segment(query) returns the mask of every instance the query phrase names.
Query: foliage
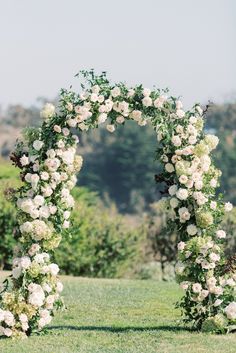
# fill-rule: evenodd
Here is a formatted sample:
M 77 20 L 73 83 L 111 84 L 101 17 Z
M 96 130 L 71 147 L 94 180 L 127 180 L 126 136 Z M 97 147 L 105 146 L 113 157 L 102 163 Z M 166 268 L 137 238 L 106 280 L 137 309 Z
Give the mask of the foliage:
M 143 239 L 142 228 L 138 229 L 130 230 L 124 223 L 121 216 L 119 216 L 115 210 L 106 210 L 94 193 L 89 193 L 83 188 L 76 188 L 73 194 L 76 201 L 72 216 L 73 222 L 70 231 L 70 235 L 62 240 L 60 246 L 55 252 L 55 259 L 63 273 L 83 276 L 104 277 L 119 277 L 132 270 L 140 258 L 140 253 L 141 243 Z
M 1 165 L 0 172 L 0 239 L 1 237 L 0 246 L 0 265 L 1 269 L 10 269 L 12 261 L 13 248 L 16 244 L 16 239 L 15 241 L 14 234 L 15 228 L 17 224 L 16 219 L 16 209 L 8 199 L 7 201 L 7 190 L 10 196 L 11 188 L 15 187 L 19 187 L 19 183 L 16 178 L 17 174 L 18 174 L 15 168 L 12 167 L 7 163 L 3 161 L 0 161 Z

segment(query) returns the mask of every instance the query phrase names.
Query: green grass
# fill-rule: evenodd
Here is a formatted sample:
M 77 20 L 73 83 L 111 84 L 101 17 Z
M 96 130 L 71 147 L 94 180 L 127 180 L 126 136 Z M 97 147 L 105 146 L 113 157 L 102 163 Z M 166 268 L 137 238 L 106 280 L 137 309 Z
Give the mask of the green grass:
M 7 353 L 112 353 L 185 353 L 189 352 L 194 353 L 236 353 L 236 334 L 231 334 L 223 336 L 198 333 L 189 331 L 179 323 L 180 315 L 179 311 L 174 308 L 174 304 L 182 294 L 175 283 L 167 283 L 154 281 L 93 279 L 63 277 L 65 288 L 64 293 L 67 310 L 57 314 L 50 326 L 46 335 L 40 336 L 33 336 L 26 340 L 20 341 L 14 341 L 7 339 L 0 339 L 0 353 Z

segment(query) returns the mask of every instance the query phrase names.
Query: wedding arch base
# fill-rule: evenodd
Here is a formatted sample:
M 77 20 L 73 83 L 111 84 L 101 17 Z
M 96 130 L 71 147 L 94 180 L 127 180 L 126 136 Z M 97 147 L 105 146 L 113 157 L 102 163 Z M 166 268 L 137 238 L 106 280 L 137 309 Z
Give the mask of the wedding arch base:
M 21 170 L 22 187 L 11 194 L 18 210 L 18 220 L 19 226 L 17 232 L 18 245 L 14 251 L 12 274 L 3 284 L 0 296 L 0 331 L 2 335 L 15 338 L 23 338 L 42 329 L 50 323 L 55 311 L 63 305 L 60 295 L 63 286 L 58 277 L 59 268 L 51 259 L 54 249 L 58 247 L 61 239 L 70 227 L 70 215 L 74 202 L 71 192 L 76 183 L 76 174 L 82 166 L 82 158 L 76 154 L 78 139 L 74 132 L 92 129 L 104 124 L 109 133 L 113 133 L 118 125 L 124 125 L 127 120 L 132 120 L 142 127 L 148 123 L 152 125 L 157 136 L 157 157 L 163 165 L 163 172 L 161 176 L 168 186 L 168 197 L 163 198 L 163 205 L 167 210 L 171 210 L 173 224 L 177 224 L 179 239 L 178 246 L 178 262 L 176 266 L 176 278 L 185 292 L 179 304 L 186 322 L 190 322 L 199 330 L 224 333 L 233 329 L 236 322 L 236 303 L 235 296 L 236 274 L 230 271 L 225 259 L 222 247 L 226 234 L 220 227 L 220 222 L 225 211 L 230 211 L 233 206 L 229 203 L 224 204 L 220 197 L 216 197 L 215 192 L 221 172 L 215 168 L 210 157 L 211 152 L 218 145 L 218 137 L 203 132 L 204 112 L 197 103 L 189 111 L 184 111 L 182 103 L 178 98 L 166 96 L 167 92 L 156 89 L 151 90 L 139 85 L 129 89 L 124 83 L 113 85 L 108 81 L 105 73 L 96 76 L 93 71 L 82 71 L 78 75 L 82 80 L 81 86 L 82 91 L 78 94 L 70 90 L 61 90 L 60 100 L 58 108 L 48 103 L 41 112 L 42 124 L 40 128 L 28 128 L 23 131 L 23 137 L 17 143 L 11 159 Z

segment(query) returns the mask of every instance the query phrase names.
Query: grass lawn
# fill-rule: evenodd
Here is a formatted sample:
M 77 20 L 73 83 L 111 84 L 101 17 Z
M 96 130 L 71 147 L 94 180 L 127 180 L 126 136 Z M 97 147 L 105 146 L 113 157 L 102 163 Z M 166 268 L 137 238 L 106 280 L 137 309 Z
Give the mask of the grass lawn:
M 67 308 L 64 312 L 58 313 L 49 327 L 46 335 L 40 336 L 32 336 L 28 340 L 14 341 L 4 338 L 0 340 L 0 353 L 7 353 L 109 353 L 153 353 L 185 353 L 189 352 L 194 353 L 236 353 L 236 334 L 230 334 L 226 336 L 205 334 L 188 331 L 177 321 L 180 319 L 179 312 L 174 308 L 174 304 L 181 294 L 177 284 L 152 281 L 91 279 L 81 278 L 64 277 L 63 281 L 65 286 L 64 293 Z

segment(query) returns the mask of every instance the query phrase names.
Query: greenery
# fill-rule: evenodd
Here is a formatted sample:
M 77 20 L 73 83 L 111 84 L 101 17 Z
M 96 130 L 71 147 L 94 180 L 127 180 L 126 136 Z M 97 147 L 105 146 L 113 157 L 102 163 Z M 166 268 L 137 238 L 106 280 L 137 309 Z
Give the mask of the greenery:
M 136 263 L 141 260 L 141 252 L 140 250 L 146 234 L 142 231 L 142 226 L 132 230 L 126 225 L 123 218 L 117 212 L 115 208 L 109 210 L 105 208 L 97 196 L 83 188 L 76 188 L 73 193 L 76 202 L 72 217 L 74 221 L 68 237 L 64 237 L 60 245 L 55 252 L 55 260 L 63 272 L 67 274 L 98 277 L 120 277 L 134 270 Z
M 57 314 L 53 322 L 49 327 L 45 335 L 39 336 L 35 335 L 27 340 L 19 341 L 13 341 L 5 339 L 0 340 L 0 351 L 6 353 L 50 353 L 54 352 L 59 353 L 141 353 L 145 352 L 152 353 L 222 353 L 235 353 L 236 337 L 233 333 L 226 336 L 200 333 L 188 330 L 180 321 L 180 311 L 173 309 L 173 305 L 181 295 L 181 291 L 175 283 L 170 283 L 154 281 L 90 279 L 82 278 L 63 277 L 65 301 L 67 306 L 65 311 Z

